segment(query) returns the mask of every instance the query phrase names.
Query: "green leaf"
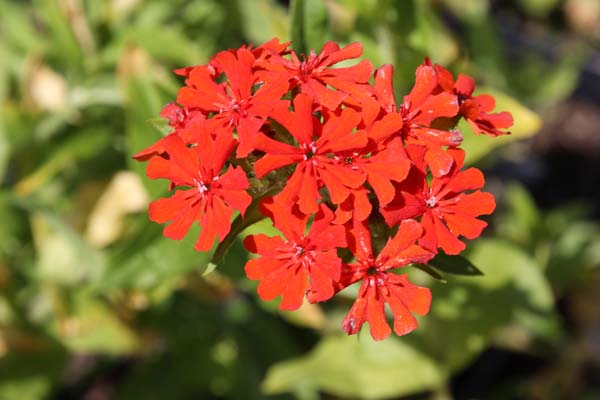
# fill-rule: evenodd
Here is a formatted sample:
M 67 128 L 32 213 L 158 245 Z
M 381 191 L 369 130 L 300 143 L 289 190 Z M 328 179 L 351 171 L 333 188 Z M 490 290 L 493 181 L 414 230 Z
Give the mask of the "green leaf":
M 122 30 L 109 46 L 103 50 L 102 57 L 105 61 L 117 60 L 119 56 L 126 47 L 140 46 L 154 58 L 172 63 L 178 65 L 195 65 L 208 58 L 209 54 L 207 54 L 200 48 L 196 42 L 192 40 L 184 34 L 178 25 L 172 26 L 159 25 L 139 26 L 139 24 Z M 161 35 L 155 35 L 157 29 L 160 29 Z
M 295 391 L 304 388 L 310 388 L 339 396 L 368 399 L 378 399 L 401 396 L 436 388 L 443 382 L 443 374 L 433 360 L 403 340 L 392 337 L 377 343 L 366 333 L 360 336 L 327 336 L 308 355 L 279 363 L 270 368 L 262 385 L 266 394 L 272 394 Z
M 319 50 L 327 38 L 328 30 L 327 31 L 328 20 L 327 9 L 324 1 L 318 0 L 292 0 L 290 7 L 290 17 L 291 21 L 290 26 L 290 34 L 292 42 L 292 46 L 298 54 L 309 54 L 310 50 Z
M 133 332 L 122 322 L 118 318 L 116 313 L 99 300 L 85 293 L 78 292 L 70 305 L 72 306 L 68 318 L 69 329 L 65 328 L 64 321 L 56 320 L 52 330 L 56 336 L 71 352 L 94 354 L 100 353 L 110 355 L 124 355 L 133 353 L 138 347 L 139 343 Z
M 448 255 L 440 251 L 428 264 L 444 272 L 452 274 L 473 276 L 482 275 L 484 274 L 471 262 L 466 258 L 460 255 Z
M 308 45 L 307 45 L 305 29 L 305 16 L 306 0 L 291 0 L 290 7 L 290 35 L 292 42 L 292 46 L 297 54 L 307 54 Z
M 493 138 L 482 134 L 478 136 L 473 133 L 471 128 L 465 121 L 461 121 L 458 126 L 459 129 L 463 134 L 464 139 L 461 145 L 466 154 L 465 165 L 473 164 L 497 148 L 514 141 L 528 138 L 534 135 L 541 128 L 542 122 L 541 118 L 534 112 L 526 107 L 518 101 L 510 96 L 493 89 L 483 87 L 478 90 L 478 93 L 484 93 L 492 95 L 496 100 L 496 110 L 501 111 L 507 111 L 512 114 L 514 121 L 514 125 L 509 129 L 511 134 Z
M 148 120 L 149 125 L 156 129 L 160 134 L 165 136 L 172 132 L 173 128 L 169 125 L 169 121 L 167 119 L 163 118 L 152 118 Z
M 548 15 L 560 2 L 560 0 L 517 0 L 520 7 L 530 14 L 535 17 L 544 17 Z
M 78 163 L 88 159 L 98 157 L 98 153 L 106 150 L 111 142 L 111 132 L 98 127 L 89 127 L 81 130 L 75 135 L 66 139 L 59 144 L 54 146 L 50 146 L 47 150 L 48 156 L 44 158 L 37 169 L 17 183 L 15 187 L 15 192 L 25 196 L 34 192 L 44 185 L 52 181 L 60 172 L 66 168 L 75 166 Z
M 542 217 L 532 196 L 521 184 L 515 182 L 508 184 L 504 193 L 507 210 L 498 217 L 498 229 L 502 236 L 520 244 L 529 247 L 543 239 L 546 235 L 541 231 L 543 230 Z
M 237 3 L 239 7 L 243 25 L 243 30 L 245 34 L 251 42 L 257 45 L 276 37 L 283 41 L 288 40 L 289 36 L 287 15 L 285 11 L 278 3 L 273 0 L 256 0 L 251 2 L 246 0 L 238 0 Z
M 193 247 L 199 233 L 199 228 L 196 224 L 182 241 L 175 241 L 161 236 L 149 238 L 122 251 L 127 255 L 123 258 L 119 256 L 113 258 L 110 266 L 98 281 L 97 290 L 114 290 L 126 288 L 153 289 L 163 284 L 176 280 L 186 273 L 196 269 L 202 271 L 208 268 L 212 252 L 196 252 Z M 145 230 L 149 229 L 147 222 Z
M 105 259 L 102 253 L 88 245 L 76 232 L 57 216 L 46 212 L 34 211 L 31 215 L 31 227 L 34 241 L 37 252 L 37 260 L 35 274 L 36 278 L 43 282 L 52 282 L 73 287 L 86 282 L 93 282 L 101 275 L 105 266 Z
M 60 3 L 54 0 L 37 0 L 35 9 L 39 12 L 39 15 L 48 26 L 50 35 L 52 39 L 52 48 L 60 58 L 58 59 L 64 67 L 82 69 L 83 63 L 87 58 L 83 56 L 81 47 L 75 36 L 69 19 L 64 10 L 60 8 Z
M 429 265 L 425 264 L 413 264 L 414 267 L 424 272 L 433 278 L 440 281 L 445 283 L 446 281 L 441 274 Z
M 418 49 L 425 54 L 431 56 L 435 62 L 443 64 L 448 64 L 457 58 L 458 54 L 458 46 L 451 33 L 445 26 L 433 9 L 430 0 L 421 0 L 415 2 L 415 14 L 416 30 L 412 32 L 409 38 L 409 44 L 413 47 Z
M 478 279 L 464 276 L 456 276 L 449 285 L 433 282 L 430 286 L 433 297 L 431 311 L 422 321 L 422 326 L 407 338 L 415 341 L 414 345 L 433 358 L 450 374 L 460 370 L 489 345 L 500 331 L 511 326 L 519 326 L 527 339 L 541 338 L 551 341 L 557 338 L 559 330 L 554 307 L 554 301 L 551 289 L 540 268 L 529 255 L 515 246 L 503 241 L 490 239 L 480 239 L 473 245 L 468 258 L 486 274 Z
M 61 374 L 64 370 L 67 360 L 67 352 L 60 344 L 46 337 L 42 338 L 29 332 L 18 332 L 21 344 L 31 348 L 22 351 L 14 350 L 3 355 L 0 359 L 0 398 L 8 400 L 35 400 L 47 398 L 53 387 L 60 378 Z
M 126 136 L 126 155 L 128 160 L 129 168 L 139 174 L 150 194 L 154 198 L 163 193 L 167 186 L 164 181 L 149 180 L 145 173 L 145 164 L 132 159 L 131 156 L 154 143 L 163 136 L 154 129 L 147 121 L 157 117 L 164 102 L 157 86 L 151 75 L 149 61 L 144 51 L 139 48 L 125 54 L 121 63 L 130 65 L 131 71 L 122 77 L 126 93 L 125 113 L 127 117 Z

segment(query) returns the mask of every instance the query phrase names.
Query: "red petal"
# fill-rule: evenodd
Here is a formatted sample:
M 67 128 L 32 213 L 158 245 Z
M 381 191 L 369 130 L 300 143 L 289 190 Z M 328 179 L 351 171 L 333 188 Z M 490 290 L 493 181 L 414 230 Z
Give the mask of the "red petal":
M 359 99 L 362 109 L 362 115 L 363 121 L 365 126 L 371 126 L 375 120 L 378 116 L 381 110 L 381 106 L 379 102 L 375 99 L 369 95 L 360 99 Z
M 213 58 L 213 62 L 217 65 L 220 70 L 224 71 L 235 93 L 240 95 L 241 98 L 250 98 L 253 81 L 252 68 L 254 61 L 254 55 L 247 49 L 241 48 L 234 52 L 228 51 L 223 51 L 219 53 Z
M 285 278 L 285 287 L 282 293 L 282 299 L 279 306 L 280 310 L 296 310 L 301 306 L 306 292 L 309 286 L 307 273 L 304 269 L 298 270 L 289 267 L 288 273 Z
M 313 99 L 309 96 L 305 94 L 297 94 L 293 102 L 294 108 L 294 112 L 281 108 L 274 109 L 271 116 L 274 119 L 286 128 L 295 139 L 301 144 L 310 144 L 313 140 L 313 116 L 312 111 Z
M 310 267 L 310 279 L 311 283 L 310 287 L 311 295 L 311 302 L 318 302 L 325 301 L 331 298 L 334 294 L 333 282 L 331 278 L 320 268 L 320 265 L 315 263 L 316 264 Z M 340 272 L 341 270 L 341 260 L 340 262 Z
M 255 143 L 258 133 L 263 125 L 263 120 L 257 118 L 253 118 L 241 118 L 237 126 L 239 145 L 236 152 L 236 158 L 242 158 L 246 156 L 254 150 L 255 150 Z
M 375 122 L 372 127 L 368 130 L 368 134 L 369 138 L 378 143 L 383 141 L 399 131 L 402 127 L 403 123 L 403 119 L 399 114 L 395 113 L 386 114 L 382 119 Z
M 411 332 L 417 328 L 418 323 L 414 316 L 410 312 L 400 299 L 394 296 L 388 296 L 386 299 L 390 305 L 390 307 L 394 316 L 394 331 L 398 336 L 402 336 L 407 334 Z
M 319 149 L 319 153 L 328 152 L 335 152 L 347 150 L 365 146 L 367 142 L 366 132 L 362 131 L 353 133 L 354 128 L 358 125 L 361 120 L 361 114 L 349 108 L 345 108 L 340 117 L 333 116 L 324 124 L 321 136 L 316 143 Z
M 196 202 L 196 198 L 194 193 L 195 189 L 184 191 L 177 191 L 174 196 L 167 198 L 161 198 L 151 203 L 149 209 L 149 215 L 151 220 L 156 222 L 163 223 L 170 221 L 173 222 L 166 227 L 163 232 L 164 236 L 176 240 L 182 239 L 187 233 L 193 222 L 197 220 L 200 216 L 202 209 Z
M 363 45 L 359 42 L 354 42 L 349 44 L 340 50 L 339 47 L 336 43 L 332 42 L 328 42 L 324 44 L 321 52 L 325 54 L 329 53 L 323 61 L 323 65 L 329 66 L 337 63 L 344 60 L 356 58 L 361 56 L 363 51 Z
M 348 314 L 344 319 L 342 323 L 342 329 L 348 334 L 355 334 L 359 332 L 366 319 L 368 299 L 367 295 L 368 293 L 368 283 L 364 281 L 361 287 L 358 295 L 353 305 Z
M 390 203 L 394 198 L 396 193 L 395 188 L 390 181 L 390 179 L 400 182 L 405 179 L 410 169 L 410 161 L 406 160 L 402 160 L 402 162 L 396 165 L 376 164 L 365 166 L 363 169 L 367 172 L 369 184 L 372 186 L 380 202 L 380 207 L 384 207 Z M 383 171 L 387 169 L 387 173 Z
M 367 307 L 367 320 L 369 324 L 372 337 L 376 340 L 382 340 L 390 336 L 391 330 L 386 320 L 384 310 L 384 303 L 382 298 L 376 292 L 376 288 L 371 288 L 369 291 Z
M 317 80 L 312 78 L 304 83 L 301 83 L 301 89 L 302 93 L 307 95 L 314 99 L 316 103 L 325 107 L 331 110 L 336 110 L 347 96 L 347 94 L 337 91 L 331 90 Z
M 346 166 L 331 162 L 327 163 L 322 163 L 321 170 L 326 170 L 334 176 L 343 184 L 348 187 L 353 188 L 360 188 L 366 179 L 366 174 L 360 171 L 356 171 Z
M 431 260 L 435 255 L 435 254 L 419 246 L 415 245 L 411 245 L 406 249 L 401 251 L 386 261 L 384 265 L 381 266 L 381 269 L 386 270 L 388 269 L 402 267 L 409 264 L 414 263 L 424 264 Z
M 459 110 L 457 97 L 453 94 L 445 92 L 439 93 L 441 94 L 428 96 L 421 102 L 423 103 L 411 107 L 411 110 L 419 109 L 420 113 L 412 119 L 412 122 L 422 125 L 429 126 L 434 119 L 441 117 L 453 117 L 457 115 Z
M 437 252 L 438 246 L 438 237 L 436 231 L 436 227 L 434 221 L 437 217 L 433 216 L 431 211 L 424 214 L 423 215 L 420 222 L 424 232 L 423 236 L 419 239 L 418 244 L 423 247 L 433 252 Z
M 332 225 L 331 223 L 334 217 L 333 212 L 328 207 L 323 204 L 319 205 L 319 211 L 316 215 L 311 227 L 308 237 L 311 243 L 310 247 L 318 249 L 331 249 L 337 247 L 346 247 L 345 232 L 344 227 L 337 225 Z
M 278 169 L 284 166 L 292 164 L 301 160 L 301 156 L 289 155 L 276 155 L 267 153 L 254 164 L 254 169 L 256 177 L 261 178 L 273 170 Z
M 460 241 L 457 237 L 452 234 L 446 226 L 439 218 L 433 217 L 433 221 L 435 226 L 435 234 L 437 237 L 438 242 L 438 246 L 444 250 L 444 252 L 450 255 L 454 255 L 458 254 L 463 251 L 466 247 L 464 243 Z
M 327 188 L 330 196 L 331 201 L 335 204 L 340 204 L 346 200 L 350 194 L 350 189 L 341 183 L 337 177 L 330 172 L 328 168 L 323 168 L 319 170 L 319 175 L 324 184 Z
M 451 230 L 452 234 L 456 236 L 461 235 L 469 239 L 474 239 L 480 236 L 482 231 L 487 225 L 487 223 L 470 216 L 449 214 L 444 214 L 444 219 L 450 230 Z
M 369 80 L 373 72 L 373 64 L 368 60 L 364 60 L 353 66 L 340 68 L 328 69 L 321 73 L 319 78 L 334 87 L 335 81 L 330 78 L 334 77 L 355 83 L 364 83 Z
M 152 179 L 165 178 L 177 182 L 178 185 L 185 184 L 192 185 L 194 178 L 198 177 L 199 167 L 199 161 L 197 151 L 193 149 L 189 149 L 177 135 L 167 136 L 162 140 L 165 151 L 169 154 L 170 159 L 166 159 L 161 157 L 153 157 L 149 162 L 146 170 L 148 177 Z
M 466 96 L 471 96 L 474 91 L 475 87 L 475 82 L 473 78 L 463 74 L 459 74 L 455 86 L 456 92 Z
M 478 191 L 473 193 L 460 195 L 460 199 L 453 209 L 453 213 L 460 214 L 466 214 L 472 216 L 487 215 L 492 213 L 496 206 L 494 197 L 491 193 Z
M 285 244 L 281 237 L 277 236 L 273 237 L 269 237 L 263 234 L 256 235 L 250 235 L 245 238 L 243 243 L 246 249 L 250 252 L 259 254 L 264 255 L 273 255 L 277 254 L 277 248 L 283 247 Z
M 318 182 L 313 172 L 304 173 L 300 189 L 297 193 L 298 203 L 300 209 L 303 213 L 308 215 L 315 213 L 318 209 L 317 201 L 320 199 L 319 188 Z
M 453 158 L 444 151 L 441 146 L 432 145 L 428 147 L 428 149 L 425 155 L 425 160 L 429 166 L 430 170 L 434 177 L 440 177 L 445 175 L 449 173 L 451 169 L 454 162 Z
M 443 90 L 449 92 L 454 93 L 455 89 L 454 79 L 452 75 L 449 71 L 438 64 L 437 63 L 434 67 L 438 80 L 438 84 L 442 87 Z
M 413 110 L 420 107 L 421 103 L 425 101 L 427 97 L 431 95 L 438 83 L 436 74 L 432 66 L 426 64 L 422 64 L 417 69 L 415 73 L 415 83 L 413 88 L 409 94 L 404 98 L 404 103 L 409 105 L 409 109 Z
M 217 236 L 214 225 L 212 225 L 208 224 L 203 224 L 202 230 L 195 244 L 194 249 L 198 251 L 209 251 L 212 247 Z
M 283 267 L 282 261 L 274 257 L 260 257 L 262 258 L 248 260 L 244 268 L 248 279 L 253 280 L 260 280 L 269 275 L 277 271 Z
M 417 239 L 421 236 L 423 231 L 421 226 L 417 221 L 410 219 L 401 222 L 399 229 L 395 236 L 391 239 L 389 239 L 377 258 L 377 264 L 380 265 L 384 263 L 389 259 L 394 258 L 404 250 L 416 242 Z
M 240 213 L 243 216 L 246 210 L 252 201 L 252 197 L 244 190 L 235 190 L 221 189 L 215 192 L 215 194 L 222 198 L 227 204 L 229 206 Z
M 367 221 L 357 221 L 355 220 L 348 236 L 348 247 L 355 256 L 358 261 L 367 261 L 373 258 L 371 236 Z
M 465 191 L 472 190 L 480 189 L 485 183 L 484 174 L 478 169 L 472 167 L 458 173 L 448 181 L 449 182 L 445 185 L 444 192 L 461 193 Z
M 286 281 L 288 273 L 288 269 L 282 268 L 266 276 L 260 281 L 257 288 L 257 292 L 260 298 L 265 301 L 270 301 L 282 294 L 286 287 L 287 283 Z
M 389 64 L 385 64 L 376 71 L 374 88 L 378 98 L 382 105 L 387 111 L 391 111 L 396 109 L 395 98 L 394 94 L 392 81 L 393 77 L 393 66 Z
M 394 284 L 390 286 L 392 293 L 398 297 L 411 312 L 423 316 L 429 312 L 431 303 L 431 291 L 427 288 L 418 286 L 411 283 L 408 279 L 408 275 L 404 274 L 400 275 L 393 274 L 388 274 L 388 280 Z

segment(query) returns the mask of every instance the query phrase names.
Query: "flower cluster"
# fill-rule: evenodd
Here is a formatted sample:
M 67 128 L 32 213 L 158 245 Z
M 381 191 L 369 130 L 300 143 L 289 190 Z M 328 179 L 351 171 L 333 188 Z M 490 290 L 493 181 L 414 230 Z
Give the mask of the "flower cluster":
M 206 64 L 174 71 L 186 79 L 177 96 L 177 103 L 167 104 L 160 115 L 169 120 L 172 132 L 133 157 L 148 162 L 147 173 L 151 179 L 166 178 L 175 194 L 150 203 L 150 220 L 166 224 L 164 236 L 181 240 L 195 221 L 202 229 L 194 248 L 208 252 L 217 242 L 226 246 L 228 236 L 238 234 L 242 229 L 231 229 L 234 213 L 243 228 L 257 220 L 244 214 L 252 207 L 264 218 L 270 218 L 282 235 L 271 237 L 261 234 L 247 236 L 243 242 L 247 250 L 258 255 L 244 266 L 249 279 L 258 281 L 258 296 L 267 301 L 281 296 L 280 309 L 296 310 L 306 298 L 311 302 L 325 301 L 355 282 L 362 282 L 355 302 L 343 322 L 343 330 L 353 335 L 368 321 L 372 336 L 378 340 L 389 336 L 391 329 L 386 321 L 385 304 L 389 305 L 393 318 L 393 331 L 402 336 L 418 327 L 414 314 L 426 315 L 432 298 L 429 289 L 412 284 L 401 269 L 413 263 L 426 264 L 441 250 L 453 256 L 466 249 L 461 237 L 475 239 L 487 224 L 476 217 L 492 213 L 495 207 L 493 195 L 482 191 L 484 176 L 477 168 L 463 169 L 465 152 L 459 148 L 463 135 L 452 127 L 463 117 L 478 135 L 500 136 L 513 122 L 508 112 L 493 113 L 494 99 L 487 95 L 474 96 L 474 79 L 460 74 L 456 80 L 449 71 L 427 60 L 417 68 L 414 88 L 400 101 L 394 96 L 391 64 L 375 69 L 367 59 L 351 66 L 335 67 L 339 62 L 360 58 L 363 48 L 358 42 L 342 47 L 332 41 L 325 44 L 319 54 L 298 55 L 286 44 L 274 39 L 258 47 L 246 47 L 220 52 Z

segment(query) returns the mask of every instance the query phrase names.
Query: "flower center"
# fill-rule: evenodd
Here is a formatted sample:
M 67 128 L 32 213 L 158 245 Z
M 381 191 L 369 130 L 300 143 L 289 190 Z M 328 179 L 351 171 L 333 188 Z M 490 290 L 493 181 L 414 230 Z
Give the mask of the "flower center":
M 310 144 L 303 144 L 302 147 L 305 151 L 304 159 L 307 160 L 315 156 L 318 150 L 315 142 L 311 142 Z
M 425 200 L 425 202 L 427 207 L 429 208 L 433 208 L 437 205 L 438 201 L 435 196 L 432 196 Z
M 304 60 L 300 64 L 298 69 L 299 75 L 300 80 L 305 81 L 312 73 L 314 69 L 317 64 L 317 60 L 316 53 L 312 50 L 308 57 L 304 56 Z
M 243 116 L 246 116 L 245 104 L 245 100 L 242 100 L 232 99 L 229 105 L 229 109 L 233 112 L 237 114 L 239 114 Z
M 194 181 L 200 194 L 203 194 L 209 190 L 210 186 L 200 180 L 194 179 Z

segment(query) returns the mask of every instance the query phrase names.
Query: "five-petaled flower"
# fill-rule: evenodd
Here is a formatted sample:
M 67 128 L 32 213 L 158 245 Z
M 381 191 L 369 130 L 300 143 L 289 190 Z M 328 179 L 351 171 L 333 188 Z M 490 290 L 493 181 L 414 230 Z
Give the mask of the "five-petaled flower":
M 249 187 L 248 179 L 240 167 L 230 167 L 222 174 L 222 170 L 227 158 L 235 146 L 235 141 L 226 134 L 218 134 L 215 140 L 208 136 L 196 146 L 189 149 L 178 136 L 171 136 L 164 144 L 168 159 L 161 157 L 153 157 L 148 164 L 147 173 L 151 179 L 164 178 L 171 180 L 174 186 L 188 187 L 184 190 L 177 190 L 172 197 L 159 199 L 151 203 L 149 211 L 150 219 L 159 223 L 171 222 L 164 230 L 164 236 L 177 240 L 184 237 L 193 223 L 197 221 L 203 228 L 195 245 L 195 249 L 205 251 L 211 248 L 217 236 L 221 242 L 230 231 L 230 220 L 235 210 L 243 214 L 251 202 L 251 197 L 246 191 Z
M 362 281 L 357 298 L 342 324 L 344 330 L 349 334 L 357 334 L 364 322 L 369 322 L 371 335 L 376 341 L 388 337 L 391 331 L 386 321 L 384 308 L 386 303 L 390 306 L 394 318 L 393 329 L 398 336 L 406 334 L 417 328 L 417 321 L 411 313 L 425 315 L 429 311 L 431 296 L 429 289 L 410 284 L 407 274 L 396 274 L 394 270 L 412 263 L 425 263 L 434 257 L 433 253 L 415 244 L 422 233 L 422 228 L 415 220 L 407 219 L 402 222 L 395 236 L 388 241 L 377 257 L 373 255 L 369 228 L 364 223 L 356 222 L 349 233 L 349 247 L 355 256 L 356 263 L 345 265 L 340 282 L 340 287 L 345 287 L 357 281 Z
M 248 279 L 259 280 L 258 293 L 263 300 L 271 300 L 281 295 L 280 309 L 294 310 L 300 307 L 307 291 L 311 293 L 311 301 L 325 301 L 334 295 L 334 285 L 340 278 L 342 261 L 337 254 L 337 248 L 346 247 L 346 238 L 343 226 L 331 224 L 333 217 L 333 212 L 321 204 L 307 235 L 305 232 L 308 219 L 306 215 L 284 208 L 272 198 L 267 198 L 262 205 L 264 212 L 273 218 L 274 224 L 282 233 L 283 237 L 268 237 L 263 234 L 247 236 L 243 243 L 250 252 L 260 254 L 260 258 L 249 260 L 245 267 Z
M 464 151 L 460 149 L 450 149 L 449 154 L 454 158 L 454 166 L 448 175 L 438 178 L 434 177 L 429 184 L 420 171 L 414 169 L 402 188 L 397 191 L 397 198 L 386 207 L 381 210 L 388 225 L 393 226 L 406 219 L 421 216 L 421 222 L 425 233 L 418 243 L 435 252 L 439 246 L 447 254 L 456 255 L 465 249 L 465 244 L 457 238 L 461 235 L 469 239 L 476 239 L 488 224 L 476 218 L 481 215 L 491 214 L 495 207 L 494 197 L 489 193 L 480 191 L 485 182 L 483 174 L 476 168 L 471 168 L 461 171 L 464 161 Z

